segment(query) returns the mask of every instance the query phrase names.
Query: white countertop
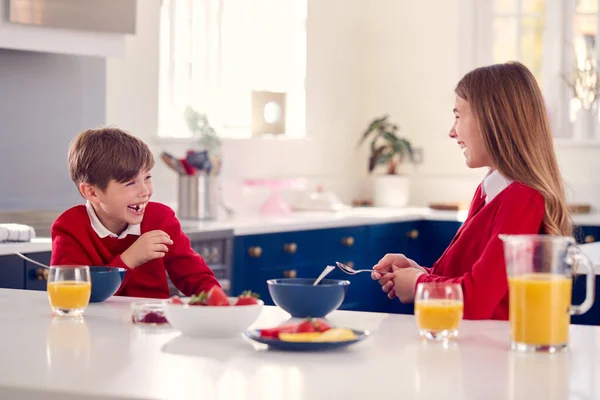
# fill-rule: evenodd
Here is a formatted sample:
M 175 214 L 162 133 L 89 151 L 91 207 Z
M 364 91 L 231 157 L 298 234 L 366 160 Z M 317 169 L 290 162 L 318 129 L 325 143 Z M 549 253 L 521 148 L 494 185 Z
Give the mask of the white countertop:
M 463 222 L 467 215 L 467 211 L 439 211 L 426 208 L 391 208 L 365 207 L 363 208 L 353 208 L 347 211 L 333 212 L 295 212 L 287 216 L 276 217 L 254 216 L 236 216 L 228 220 L 212 221 L 201 221 L 181 220 L 182 229 L 187 233 L 233 230 L 235 236 L 318 229 L 358 226 L 418 220 L 449 221 Z M 38 238 L 30 243 L 0 243 L 0 255 L 10 254 L 16 251 L 31 253 L 51 250 L 51 242 L 49 238 Z M 600 214 L 580 214 L 573 217 L 576 224 L 581 225 L 600 225 Z
M 237 216 L 225 221 L 197 221 L 181 220 L 182 228 L 187 232 L 233 229 L 236 236 L 292 231 L 355 226 L 419 220 L 448 221 L 464 222 L 467 216 L 467 211 L 441 211 L 418 207 L 398 208 L 363 207 L 337 212 L 294 212 L 288 216 L 275 217 L 257 216 Z M 579 214 L 573 215 L 574 224 L 581 225 L 600 226 L 600 214 Z
M 0 294 L 0 355 L 0 399 L 80 399 L 84 398 L 113 399 L 265 399 L 308 400 L 404 398 L 409 399 L 600 399 L 600 327 L 571 326 L 571 347 L 569 353 L 552 355 L 518 354 L 508 349 L 508 323 L 491 321 L 462 321 L 458 340 L 451 346 L 421 342 L 412 316 L 342 311 L 331 313 L 329 320 L 333 325 L 370 330 L 371 336 L 366 340 L 343 350 L 319 353 L 297 353 L 268 350 L 241 337 L 233 339 L 195 339 L 183 337 L 176 331 L 154 331 L 137 327 L 130 323 L 129 298 L 113 298 L 105 303 L 90 305 L 81 324 L 52 318 L 45 292 L 1 289 Z M 289 315 L 274 307 L 265 307 L 255 327 L 271 326 L 286 320 Z
M 27 253 L 46 252 L 51 251 L 52 245 L 51 238 L 35 238 L 28 242 L 18 242 L 0 243 L 0 256 L 13 254 L 14 252 Z
M 239 215 L 228 220 L 218 221 L 201 221 L 181 220 L 181 226 L 187 232 L 233 229 L 235 235 L 241 236 L 246 235 L 317 229 L 322 229 L 408 221 L 423 220 L 457 221 L 462 222 L 466 219 L 467 211 L 442 211 L 432 210 L 428 208 L 393 208 L 364 207 L 360 208 L 353 208 L 346 211 L 330 212 L 325 211 L 305 212 L 293 212 L 286 216 Z

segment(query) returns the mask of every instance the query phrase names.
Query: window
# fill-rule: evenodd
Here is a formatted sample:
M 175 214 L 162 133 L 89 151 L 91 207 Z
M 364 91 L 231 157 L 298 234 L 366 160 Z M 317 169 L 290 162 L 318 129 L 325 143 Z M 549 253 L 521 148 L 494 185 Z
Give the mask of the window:
M 511 60 L 517 60 L 528 66 L 541 84 L 543 78 L 542 72 L 543 33 L 545 22 L 545 0 L 496 0 L 494 4 L 493 27 L 493 62 L 503 62 Z
M 246 138 L 251 136 L 252 91 L 286 93 L 285 135 L 292 137 L 304 136 L 305 126 L 306 25 L 306 0 L 163 0 L 161 8 L 159 107 L 159 137 L 190 137 L 191 133 L 187 127 L 183 115 L 188 105 L 207 116 L 221 137 Z
M 598 34 L 598 8 L 600 0 L 464 0 L 465 23 L 470 25 L 470 29 L 463 30 L 464 46 L 470 46 L 463 69 L 470 69 L 480 65 L 517 60 L 528 66 L 534 74 L 544 93 L 554 136 L 576 141 L 600 141 L 600 127 L 598 105 L 594 99 L 600 86 L 595 83 L 597 75 L 596 64 L 598 59 L 596 45 Z

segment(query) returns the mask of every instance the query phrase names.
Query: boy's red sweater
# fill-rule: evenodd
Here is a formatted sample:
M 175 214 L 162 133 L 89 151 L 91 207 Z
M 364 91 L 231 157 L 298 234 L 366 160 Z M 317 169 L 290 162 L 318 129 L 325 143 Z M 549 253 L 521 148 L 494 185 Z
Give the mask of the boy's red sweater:
M 85 205 L 78 205 L 64 212 L 55 222 L 52 227 L 52 252 L 51 265 L 79 265 L 121 267 L 127 269 L 124 280 L 116 295 L 137 297 L 164 298 L 169 297 L 167 273 L 176 287 L 187 296 L 209 289 L 214 286 L 220 286 L 212 271 L 198 254 L 193 251 L 190 241 L 183 231 L 172 209 L 160 203 L 148 202 L 141 226 L 141 234 L 155 230 L 161 230 L 167 233 L 173 241 L 173 245 L 168 246 L 169 250 L 163 258 L 154 259 L 131 270 L 122 260 L 120 255 L 140 237 L 131 234 L 121 239 L 109 237 L 100 238 L 93 229 Z

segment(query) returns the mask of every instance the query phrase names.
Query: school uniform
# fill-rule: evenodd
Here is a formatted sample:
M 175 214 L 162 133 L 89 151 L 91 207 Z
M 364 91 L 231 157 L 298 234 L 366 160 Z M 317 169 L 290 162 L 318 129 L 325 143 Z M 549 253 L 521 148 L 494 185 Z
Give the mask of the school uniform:
M 543 233 L 543 220 L 545 209 L 543 197 L 539 192 L 529 187 L 506 178 L 497 171 L 490 171 L 476 190 L 466 219 L 443 254 L 428 271 L 430 273 L 419 276 L 417 283 L 426 282 L 453 282 L 461 284 L 464 300 L 464 319 L 488 319 L 507 320 L 509 313 L 509 303 L 508 286 L 502 241 L 497 235 L 504 234 L 534 234 Z
M 109 231 L 99 220 L 91 204 L 79 205 L 67 210 L 56 220 L 51 229 L 52 241 L 52 252 L 51 265 L 78 265 L 118 267 L 127 269 L 123 282 L 116 295 L 137 297 L 168 298 L 170 293 L 167 278 L 167 273 L 175 286 L 187 296 L 208 290 L 214 286 L 220 286 L 212 271 L 201 257 L 191 247 L 190 241 L 183 231 L 172 209 L 160 203 L 148 202 L 141 224 L 129 225 L 119 236 Z M 161 230 L 167 233 L 173 242 L 164 257 L 151 260 L 133 269 L 126 265 L 121 258 L 121 254 L 126 250 L 143 234 L 155 230 Z

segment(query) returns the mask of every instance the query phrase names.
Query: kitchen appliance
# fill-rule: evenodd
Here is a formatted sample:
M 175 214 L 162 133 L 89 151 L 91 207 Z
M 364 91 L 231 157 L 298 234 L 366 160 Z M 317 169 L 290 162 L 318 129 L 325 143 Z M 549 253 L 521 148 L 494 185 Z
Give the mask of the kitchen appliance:
M 232 276 L 233 244 L 234 236 L 233 229 L 216 230 L 208 231 L 199 231 L 194 222 L 182 220 L 181 222 L 182 228 L 190 240 L 192 249 L 201 256 L 214 273 L 225 292 L 229 293 L 231 288 Z M 184 296 L 168 279 L 171 295 Z

